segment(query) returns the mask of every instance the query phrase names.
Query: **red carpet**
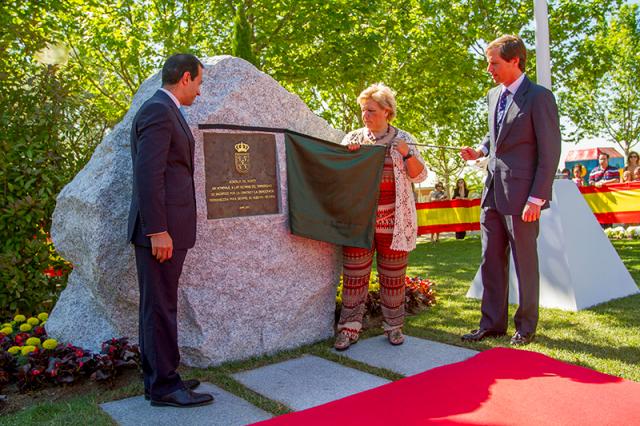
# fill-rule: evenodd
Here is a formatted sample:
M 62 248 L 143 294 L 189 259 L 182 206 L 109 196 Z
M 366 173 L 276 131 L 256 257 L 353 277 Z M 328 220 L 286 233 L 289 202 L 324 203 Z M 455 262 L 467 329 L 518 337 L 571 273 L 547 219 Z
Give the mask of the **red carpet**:
M 263 425 L 386 425 L 459 424 L 480 425 L 640 425 L 640 384 L 555 360 L 539 353 L 505 348 L 496 348 L 481 353 L 466 361 L 441 367 L 314 408 L 277 417 L 258 424 Z

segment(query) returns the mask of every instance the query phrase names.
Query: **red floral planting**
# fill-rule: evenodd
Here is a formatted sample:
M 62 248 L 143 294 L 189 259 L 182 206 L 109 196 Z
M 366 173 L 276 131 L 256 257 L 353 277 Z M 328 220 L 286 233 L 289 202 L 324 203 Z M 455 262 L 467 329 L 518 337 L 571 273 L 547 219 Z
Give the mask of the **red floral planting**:
M 405 296 L 405 312 L 408 314 L 416 314 L 430 306 L 433 306 L 436 302 L 436 298 L 435 283 L 429 279 L 416 276 L 416 277 L 405 276 L 405 283 L 406 287 Z M 365 305 L 365 317 L 372 319 L 382 316 L 380 293 L 379 285 L 376 278 L 371 278 L 370 288 Z M 336 323 L 338 320 L 341 307 L 341 287 L 338 290 L 338 299 L 336 313 Z
M 136 368 L 140 362 L 140 355 L 138 345 L 130 345 L 127 337 L 118 339 L 112 339 L 103 343 L 102 346 L 101 354 L 94 357 L 95 364 L 91 378 L 97 381 L 103 381 L 112 379 L 116 374 L 119 369 L 128 368 Z
M 19 391 L 24 392 L 41 388 L 48 385 L 66 385 L 74 383 L 81 379 L 88 378 L 99 382 L 110 381 L 122 370 L 126 368 L 137 368 L 140 364 L 140 353 L 137 345 L 133 345 L 128 342 L 128 338 L 111 339 L 103 343 L 101 353 L 97 354 L 85 349 L 69 344 L 58 344 L 53 340 L 48 340 L 45 328 L 41 326 L 35 326 L 30 332 L 16 332 L 9 334 L 0 333 L 0 390 L 5 386 L 15 382 Z
M 50 267 L 46 269 L 43 272 L 47 277 L 52 278 L 57 277 L 61 277 L 67 273 L 69 272 L 61 269 L 55 269 L 52 267 Z
M 16 359 L 7 352 L 0 352 L 0 389 L 9 384 L 13 375 L 15 374 L 17 366 Z
M 405 308 L 406 312 L 414 314 L 419 312 L 429 306 L 433 306 L 436 301 L 436 296 L 434 287 L 436 285 L 430 279 L 417 277 L 411 278 L 407 276 L 405 279 L 406 286 L 405 301 Z

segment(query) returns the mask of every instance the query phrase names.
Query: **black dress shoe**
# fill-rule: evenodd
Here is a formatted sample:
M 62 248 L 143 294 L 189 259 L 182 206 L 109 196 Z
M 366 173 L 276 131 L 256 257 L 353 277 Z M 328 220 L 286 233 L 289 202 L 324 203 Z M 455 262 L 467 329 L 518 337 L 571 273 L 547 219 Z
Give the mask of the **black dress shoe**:
M 535 334 L 536 333 L 521 334 L 523 333 L 517 332 L 516 332 L 511 339 L 510 342 L 511 345 L 525 345 L 530 343 L 534 340 Z
M 493 330 L 480 328 L 481 329 L 474 330 L 467 334 L 461 336 L 462 341 L 471 342 L 478 342 L 488 337 L 500 337 L 506 335 L 506 333 Z
M 211 404 L 214 399 L 212 395 L 205 393 L 197 393 L 189 389 L 179 389 L 171 393 L 155 399 L 152 398 L 150 402 L 151 406 L 161 406 L 184 407 L 196 407 Z
M 196 388 L 200 385 L 200 381 L 196 379 L 191 379 L 187 380 L 184 380 L 183 383 L 186 389 L 188 389 L 192 390 Z M 149 400 L 151 399 L 149 391 L 145 388 L 144 395 L 145 400 Z

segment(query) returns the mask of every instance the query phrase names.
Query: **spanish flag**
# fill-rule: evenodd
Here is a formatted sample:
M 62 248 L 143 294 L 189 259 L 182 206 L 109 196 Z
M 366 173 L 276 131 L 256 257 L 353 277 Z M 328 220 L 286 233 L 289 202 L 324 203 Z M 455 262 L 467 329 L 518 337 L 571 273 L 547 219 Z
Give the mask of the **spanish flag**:
M 480 199 L 454 199 L 456 200 L 437 201 L 425 203 L 416 203 L 416 207 L 418 223 L 418 234 L 446 232 L 457 232 L 479 230 L 480 228 L 479 220 L 480 214 Z
M 614 184 L 599 188 L 592 186 L 579 188 L 589 206 L 594 213 L 599 223 L 603 224 L 620 223 L 640 223 L 640 182 L 628 182 L 630 183 Z

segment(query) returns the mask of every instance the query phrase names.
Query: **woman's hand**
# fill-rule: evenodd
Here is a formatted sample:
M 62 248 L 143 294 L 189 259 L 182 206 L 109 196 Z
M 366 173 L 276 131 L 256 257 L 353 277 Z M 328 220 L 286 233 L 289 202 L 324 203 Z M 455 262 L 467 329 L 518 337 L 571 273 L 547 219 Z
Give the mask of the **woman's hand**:
M 408 145 L 405 140 L 401 139 L 400 139 L 396 142 L 395 147 L 396 145 L 396 149 L 404 158 L 410 151 L 410 149 Z
M 350 152 L 356 151 L 360 149 L 360 144 L 356 142 L 351 143 L 347 144 L 347 147 Z

